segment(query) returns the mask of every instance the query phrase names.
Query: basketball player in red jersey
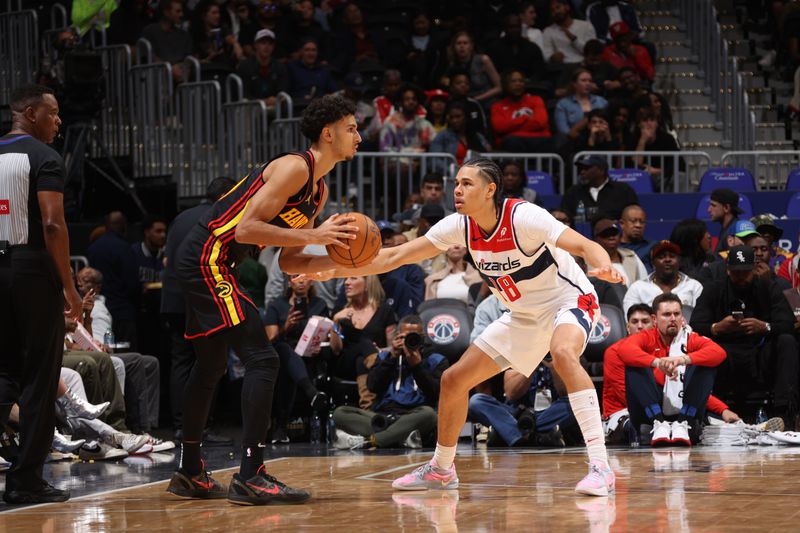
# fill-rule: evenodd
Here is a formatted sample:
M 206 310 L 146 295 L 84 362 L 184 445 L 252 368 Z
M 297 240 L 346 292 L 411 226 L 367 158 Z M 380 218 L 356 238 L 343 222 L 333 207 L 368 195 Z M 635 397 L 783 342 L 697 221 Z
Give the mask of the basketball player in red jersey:
M 371 265 L 357 269 L 336 268 L 329 258 L 320 257 L 304 265 L 304 271 L 334 270 L 306 276 L 314 279 L 377 274 L 432 257 L 455 245 L 467 247 L 467 256 L 497 297 L 510 311 L 488 326 L 459 359 L 442 375 L 439 405 L 437 446 L 432 461 L 393 482 L 393 488 L 401 490 L 456 489 L 459 483 L 454 464 L 458 436 L 467 416 L 469 390 L 509 367 L 529 377 L 547 353 L 551 353 L 555 369 L 566 385 L 572 410 L 583 434 L 589 457 L 589 474 L 574 488 L 578 494 L 606 496 L 615 490 L 615 477 L 608 463 L 597 395 L 591 380 L 578 360 L 599 317 L 597 297 L 592 285 L 571 254 L 583 257 L 587 263 L 599 266 L 590 275 L 612 282 L 622 281 L 607 254 L 599 245 L 560 223 L 545 210 L 524 200 L 501 197 L 502 174 L 498 165 L 484 157 L 466 162 L 456 175 L 455 202 L 456 212 L 437 223 L 423 236 L 395 248 L 383 248 Z
M 196 360 L 184 392 L 184 416 L 181 466 L 173 476 L 167 491 L 185 498 L 226 498 L 236 504 L 302 503 L 311 497 L 307 491 L 291 488 L 266 473 L 263 461 L 263 450 L 271 417 L 273 393 L 279 366 L 278 355 L 268 340 L 256 307 L 239 285 L 236 265 L 250 253 L 267 246 L 288 247 L 281 255 L 281 264 L 302 261 L 301 247 L 311 244 L 347 246 L 340 241 L 355 238 L 356 227 L 348 225 L 352 218 L 334 215 L 314 229 L 314 221 L 323 209 L 328 196 L 324 178 L 339 161 L 353 159 L 361 140 L 354 116 L 355 106 L 341 97 L 325 96 L 311 103 L 304 112 L 301 124 L 302 133 L 311 141 L 311 148 L 302 153 L 281 154 L 253 171 L 216 202 L 180 246 L 176 255 L 176 268 L 186 302 L 186 336 L 194 345 Z M 229 346 L 246 366 L 242 394 L 243 437 L 241 466 L 227 490 L 209 475 L 202 460 L 200 446 L 215 387 L 225 371 Z

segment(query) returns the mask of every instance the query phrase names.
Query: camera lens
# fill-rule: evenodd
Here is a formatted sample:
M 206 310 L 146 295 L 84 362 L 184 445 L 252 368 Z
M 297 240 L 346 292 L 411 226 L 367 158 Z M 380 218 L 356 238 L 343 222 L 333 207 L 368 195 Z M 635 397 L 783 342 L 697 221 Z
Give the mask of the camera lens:
M 422 348 L 424 341 L 422 335 L 416 332 L 410 332 L 405 335 L 404 342 L 405 347 L 411 350 L 418 350 Z

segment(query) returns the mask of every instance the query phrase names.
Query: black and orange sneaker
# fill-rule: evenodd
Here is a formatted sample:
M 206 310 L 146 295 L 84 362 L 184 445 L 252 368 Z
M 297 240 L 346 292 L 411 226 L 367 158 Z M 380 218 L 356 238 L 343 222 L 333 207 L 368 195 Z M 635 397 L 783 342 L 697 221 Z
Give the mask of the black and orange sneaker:
M 229 487 L 227 497 L 229 502 L 240 505 L 298 504 L 303 503 L 310 499 L 310 494 L 304 490 L 291 488 L 266 473 L 264 465 L 262 465 L 254 476 L 244 481 L 238 473 L 234 474 Z
M 206 471 L 203 462 L 201 472 L 196 475 L 189 475 L 182 467 L 174 473 L 166 491 L 183 498 L 198 499 L 220 499 L 226 497 L 226 492 L 223 486 L 211 477 L 211 472 Z

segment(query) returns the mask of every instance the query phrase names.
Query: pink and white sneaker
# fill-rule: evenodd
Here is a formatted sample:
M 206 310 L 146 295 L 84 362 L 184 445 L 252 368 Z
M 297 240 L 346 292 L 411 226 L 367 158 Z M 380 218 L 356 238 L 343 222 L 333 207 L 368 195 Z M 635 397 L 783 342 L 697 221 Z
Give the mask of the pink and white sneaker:
M 392 484 L 393 489 L 414 491 L 415 490 L 450 490 L 458 488 L 459 482 L 454 465 L 444 474 L 439 473 L 435 467 L 429 462 L 410 473 L 395 480 Z
M 607 463 L 598 460 L 594 460 L 589 463 L 589 473 L 576 485 L 575 492 L 579 494 L 594 496 L 607 496 L 615 491 L 615 475 Z

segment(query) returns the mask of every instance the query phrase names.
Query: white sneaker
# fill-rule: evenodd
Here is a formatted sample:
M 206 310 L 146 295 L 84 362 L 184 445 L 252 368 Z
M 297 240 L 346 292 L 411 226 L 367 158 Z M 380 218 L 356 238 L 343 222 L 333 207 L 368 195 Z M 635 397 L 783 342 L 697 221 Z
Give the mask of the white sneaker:
M 682 421 L 680 422 L 673 422 L 672 427 L 670 443 L 675 445 L 691 447 L 691 440 L 689 434 L 690 425 L 689 425 L 688 421 Z
M 408 436 L 404 442 L 403 442 L 402 446 L 406 448 L 417 449 L 422 449 L 422 441 L 421 436 L 419 430 L 413 430 Z
M 152 452 L 161 452 L 173 449 L 175 448 L 175 443 L 170 440 L 162 440 L 155 437 L 147 433 L 144 433 L 141 435 L 148 438 L 148 442 L 152 447 Z
M 129 454 L 136 453 L 146 453 L 143 449 L 149 448 L 148 451 L 152 451 L 152 446 L 148 443 L 149 439 L 148 436 L 120 432 L 116 431 L 105 437 L 102 439 L 109 445 L 121 448 Z
M 351 450 L 363 448 L 367 441 L 362 435 L 351 435 L 337 428 L 336 433 L 336 438 L 333 444 L 334 448 L 344 450 Z
M 669 445 L 671 443 L 672 425 L 669 421 L 664 421 L 654 420 L 653 425 L 651 441 L 651 445 L 652 447 Z

